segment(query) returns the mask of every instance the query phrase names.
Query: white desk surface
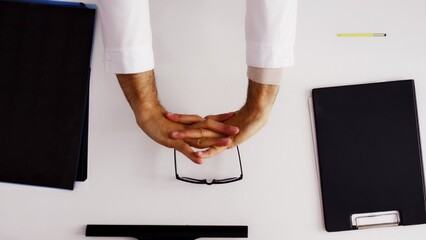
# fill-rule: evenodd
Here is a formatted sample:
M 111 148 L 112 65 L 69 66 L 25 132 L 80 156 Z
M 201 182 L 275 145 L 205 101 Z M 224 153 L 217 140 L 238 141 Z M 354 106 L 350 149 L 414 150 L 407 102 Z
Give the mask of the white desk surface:
M 172 151 L 156 144 L 145 136 L 136 125 L 131 111 L 113 75 L 103 72 L 101 31 L 97 27 L 91 83 L 89 151 L 89 177 L 86 182 L 78 184 L 73 191 L 0 183 L 0 239 L 9 240 L 32 239 L 87 239 L 84 234 L 86 224 L 108 224 L 249 225 L 249 239 L 261 240 L 306 239 L 326 240 L 337 239 L 389 239 L 425 239 L 426 225 L 382 228 L 334 233 L 327 233 L 324 228 L 311 133 L 307 100 L 312 88 L 327 86 L 415 78 L 422 140 L 426 138 L 426 13 L 426 0 L 346 0 L 300 0 L 299 7 L 295 67 L 288 69 L 269 122 L 257 135 L 241 145 L 245 177 L 241 182 L 219 186 L 203 186 L 187 184 L 174 179 Z M 247 82 L 245 77 L 244 16 L 245 0 L 184 0 L 180 1 L 156 0 L 151 2 L 152 25 L 154 34 L 157 82 L 162 102 L 169 111 L 204 115 L 235 110 L 244 102 Z M 386 32 L 387 38 L 339 38 L 335 35 L 341 32 Z

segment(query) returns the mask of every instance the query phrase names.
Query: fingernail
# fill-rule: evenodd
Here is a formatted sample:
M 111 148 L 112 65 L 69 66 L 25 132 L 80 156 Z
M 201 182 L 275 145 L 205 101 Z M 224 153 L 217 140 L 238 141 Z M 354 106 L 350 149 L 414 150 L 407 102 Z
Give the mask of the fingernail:
M 231 126 L 230 129 L 232 131 L 239 131 L 239 128 L 234 126 Z
M 195 158 L 195 163 L 200 164 L 204 163 L 203 162 L 203 160 L 201 152 L 195 152 L 196 160 Z
M 170 136 L 174 138 L 175 137 L 179 137 L 180 135 L 181 134 L 177 131 L 174 131 L 170 133 Z
M 174 113 L 168 112 L 167 111 L 166 116 L 170 116 L 168 117 L 175 115 Z

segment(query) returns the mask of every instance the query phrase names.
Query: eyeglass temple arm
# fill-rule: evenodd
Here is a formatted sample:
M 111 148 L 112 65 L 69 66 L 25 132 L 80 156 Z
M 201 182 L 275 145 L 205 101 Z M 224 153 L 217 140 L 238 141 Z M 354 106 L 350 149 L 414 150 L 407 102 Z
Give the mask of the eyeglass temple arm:
M 237 145 L 236 147 L 238 155 L 239 161 L 240 166 L 241 178 L 243 177 L 243 171 L 241 157 L 240 153 L 239 148 Z

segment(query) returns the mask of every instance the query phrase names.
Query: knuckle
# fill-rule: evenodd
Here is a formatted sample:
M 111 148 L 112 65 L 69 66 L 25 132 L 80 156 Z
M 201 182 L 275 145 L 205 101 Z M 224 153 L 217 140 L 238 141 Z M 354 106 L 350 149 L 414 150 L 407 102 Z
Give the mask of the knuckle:
M 205 123 L 207 127 L 212 127 L 214 124 L 214 119 L 213 121 L 210 117 L 209 119 L 206 119 Z

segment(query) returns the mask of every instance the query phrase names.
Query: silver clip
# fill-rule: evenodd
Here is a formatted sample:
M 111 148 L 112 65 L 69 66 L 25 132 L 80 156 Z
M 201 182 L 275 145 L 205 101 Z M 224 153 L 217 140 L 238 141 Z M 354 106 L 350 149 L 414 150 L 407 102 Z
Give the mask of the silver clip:
M 369 213 L 353 214 L 351 217 L 352 226 L 356 227 L 357 229 L 361 229 L 377 227 L 394 226 L 398 226 L 400 223 L 400 215 L 398 211 L 387 211 L 385 212 L 377 212 Z

